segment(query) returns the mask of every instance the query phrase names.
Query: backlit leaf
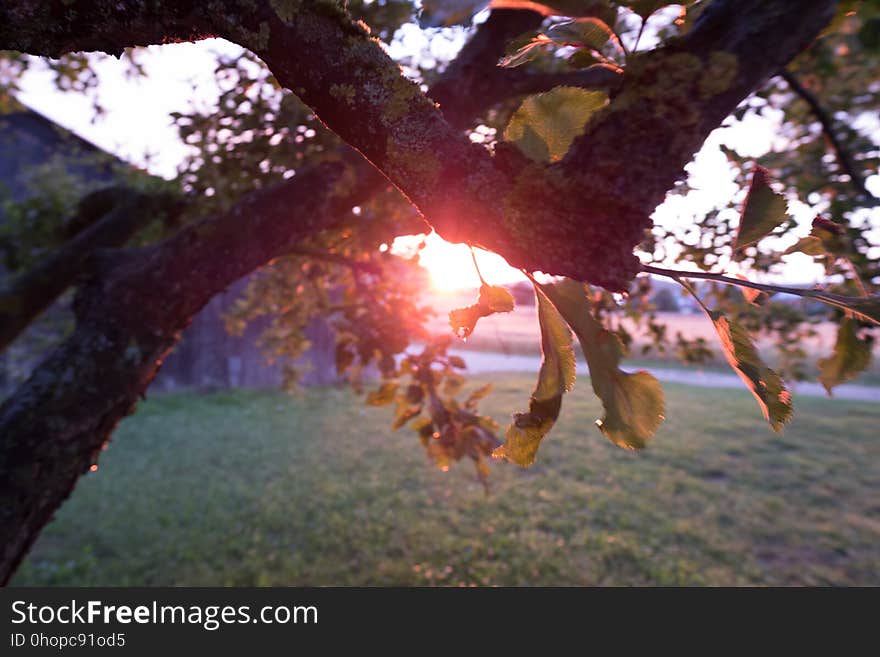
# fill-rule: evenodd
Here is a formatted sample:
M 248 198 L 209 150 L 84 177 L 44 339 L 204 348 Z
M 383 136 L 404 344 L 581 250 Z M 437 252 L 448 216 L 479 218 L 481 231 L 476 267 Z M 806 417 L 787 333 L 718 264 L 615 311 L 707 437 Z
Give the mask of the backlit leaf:
M 813 220 L 811 231 L 807 237 L 802 238 L 795 244 L 782 253 L 785 255 L 796 252 L 801 252 L 812 256 L 843 255 L 847 249 L 846 241 L 844 235 L 846 230 L 843 226 L 822 217 L 817 217 Z
M 526 63 L 534 59 L 539 52 L 538 48 L 551 42 L 548 40 L 542 40 L 536 38 L 506 55 L 498 62 L 498 66 L 505 68 L 513 68 Z
M 729 319 L 719 312 L 709 310 L 709 315 L 720 338 L 723 353 L 731 366 L 745 383 L 758 402 L 765 417 L 775 432 L 779 432 L 786 423 L 791 419 L 793 412 L 791 396 L 779 374 L 767 366 L 760 357 L 748 332 L 737 322 Z
M 504 458 L 523 467 L 533 464 L 539 446 L 558 418 L 563 394 L 572 388 L 575 378 L 575 358 L 571 343 L 571 333 L 563 318 L 543 293 L 538 290 L 537 295 L 539 324 L 541 329 L 543 358 L 535 390 L 532 394 L 528 412 L 517 414 L 507 431 L 505 443 L 492 453 L 495 458 Z
M 420 414 L 422 409 L 421 405 L 411 405 L 406 398 L 402 396 L 397 399 L 397 406 L 394 419 L 392 423 L 392 430 L 396 430 L 403 426 L 413 418 Z
M 821 239 L 815 236 L 810 235 L 800 239 L 793 245 L 784 251 L 783 255 L 799 252 L 812 256 L 824 256 L 828 254 Z
M 742 287 L 740 290 L 747 303 L 756 306 L 761 306 L 767 303 L 771 296 L 766 292 L 746 287 Z M 747 282 L 749 279 L 739 273 L 736 277 Z
M 547 32 L 547 36 L 558 43 L 573 44 L 579 44 L 589 49 L 600 50 L 610 41 L 616 41 L 616 37 L 610 27 L 601 20 L 594 18 L 586 18 L 577 20 L 559 23 L 551 27 Z
M 487 314 L 483 308 L 477 304 L 463 308 L 458 308 L 449 312 L 449 323 L 455 333 L 461 337 L 466 338 L 472 333 L 478 320 Z
M 646 371 L 627 373 L 619 368 L 622 352 L 622 346 L 617 336 L 603 327 L 592 314 L 586 287 L 581 283 L 568 279 L 559 282 L 540 286 L 578 337 L 589 366 L 592 386 L 605 407 L 605 416 L 596 423 L 605 436 L 617 446 L 632 449 L 644 447 L 653 436 L 664 419 L 665 403 L 662 388 L 656 378 Z
M 769 184 L 768 172 L 764 167 L 756 166 L 744 205 L 734 247 L 738 250 L 758 241 L 767 235 L 774 229 L 788 219 L 787 210 L 787 202 L 783 196 L 773 191 Z
M 560 160 L 566 153 L 573 140 L 583 132 L 589 118 L 607 102 L 607 95 L 600 91 L 590 91 L 574 87 L 560 86 L 545 93 L 531 96 L 525 99 L 513 115 L 504 133 L 505 140 L 513 142 L 531 159 L 542 162 L 554 162 Z
M 452 310 L 449 314 L 449 323 L 455 333 L 461 337 L 466 338 L 472 333 L 478 320 L 483 317 L 500 312 L 511 312 L 514 308 L 514 299 L 511 293 L 505 288 L 501 286 L 491 286 L 484 283 L 481 287 L 477 303 L 467 307 Z
M 369 393 L 366 398 L 366 404 L 374 406 L 379 406 L 388 404 L 394 401 L 398 386 L 397 381 L 386 381 L 379 388 Z
M 493 313 L 502 312 L 510 312 L 514 309 L 515 303 L 512 293 L 502 286 L 491 286 L 483 284 L 480 289 L 479 299 L 478 303 L 485 306 Z
M 860 338 L 856 333 L 857 323 L 849 317 L 845 317 L 839 326 L 833 354 L 818 361 L 820 371 L 819 380 L 825 388 L 830 396 L 834 387 L 853 379 L 859 374 L 867 369 L 872 359 L 872 344 L 870 340 Z
M 489 383 L 484 385 L 472 392 L 465 401 L 465 407 L 470 409 L 474 407 L 478 401 L 487 395 L 492 390 L 493 384 Z

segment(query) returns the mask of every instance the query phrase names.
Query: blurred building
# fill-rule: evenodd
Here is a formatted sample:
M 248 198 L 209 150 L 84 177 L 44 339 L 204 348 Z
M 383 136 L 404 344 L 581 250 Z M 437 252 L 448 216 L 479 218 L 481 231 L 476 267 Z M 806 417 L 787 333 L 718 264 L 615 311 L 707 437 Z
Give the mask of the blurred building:
M 81 186 L 83 192 L 113 184 L 128 165 L 36 112 L 25 110 L 0 115 L 0 199 L 17 203 L 25 202 L 47 185 L 64 179 L 68 184 Z M 263 326 L 251 325 L 242 336 L 232 336 L 225 330 L 223 317 L 248 284 L 245 277 L 214 298 L 195 318 L 180 342 L 165 362 L 153 386 L 161 389 L 247 387 L 279 387 L 282 382 L 284 362 L 268 363 L 257 344 Z M 73 327 L 71 308 L 72 292 L 69 290 L 19 337 L 0 357 L 0 397 L 5 397 Z M 336 380 L 334 335 L 326 322 L 314 320 L 306 331 L 313 347 L 296 366 L 304 371 L 301 381 L 306 384 L 329 383 Z M 2 240 L 9 218 L 0 202 L 0 247 L 10 254 L 17 245 Z M 4 267 L 5 257 L 0 262 L 0 284 L 12 274 Z

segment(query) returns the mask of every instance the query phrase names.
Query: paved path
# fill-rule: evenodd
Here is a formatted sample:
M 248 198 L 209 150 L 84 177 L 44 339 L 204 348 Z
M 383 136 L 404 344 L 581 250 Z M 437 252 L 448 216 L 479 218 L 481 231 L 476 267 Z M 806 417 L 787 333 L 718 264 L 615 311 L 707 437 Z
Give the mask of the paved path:
M 469 372 L 476 373 L 501 372 L 530 372 L 537 373 L 541 360 L 539 356 L 515 355 L 507 355 L 502 353 L 459 350 L 450 350 L 449 353 L 458 355 L 465 359 Z M 693 386 L 713 388 L 734 388 L 745 389 L 743 383 L 736 374 L 700 371 L 695 369 L 682 369 L 658 367 L 649 369 L 659 380 Z M 869 386 L 853 384 L 845 384 L 834 389 L 834 398 L 880 403 L 880 386 Z M 790 385 L 793 394 L 803 396 L 828 396 L 825 390 L 819 383 L 807 382 L 798 382 Z M 579 361 L 579 371 L 586 371 L 586 364 Z

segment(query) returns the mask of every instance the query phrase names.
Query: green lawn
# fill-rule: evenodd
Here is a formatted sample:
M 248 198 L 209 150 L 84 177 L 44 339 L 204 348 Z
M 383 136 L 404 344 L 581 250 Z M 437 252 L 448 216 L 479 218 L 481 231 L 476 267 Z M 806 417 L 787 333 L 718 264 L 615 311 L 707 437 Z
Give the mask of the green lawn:
M 182 394 L 152 397 L 120 427 L 97 472 L 86 476 L 42 537 L 14 580 L 17 585 L 660 585 L 827 584 L 880 585 L 880 405 L 800 398 L 795 420 L 782 437 L 771 434 L 748 392 L 666 386 L 669 417 L 650 449 L 639 453 L 624 452 L 607 442 L 592 424 L 601 411 L 584 379 L 564 403 L 562 418 L 530 470 L 497 463 L 493 468 L 491 496 L 486 497 L 467 462 L 446 473 L 429 468 L 417 438 L 410 431 L 388 433 L 389 409 L 366 408 L 344 389 L 312 389 L 292 398 L 279 393 Z M 526 405 L 533 377 L 501 376 L 484 407 L 500 420 Z

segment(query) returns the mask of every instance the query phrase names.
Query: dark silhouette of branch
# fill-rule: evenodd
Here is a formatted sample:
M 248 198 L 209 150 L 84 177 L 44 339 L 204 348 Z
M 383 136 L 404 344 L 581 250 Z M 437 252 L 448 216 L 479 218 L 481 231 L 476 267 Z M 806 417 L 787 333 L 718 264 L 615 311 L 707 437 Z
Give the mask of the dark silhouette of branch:
M 815 117 L 819 122 L 826 137 L 834 152 L 840 169 L 848 176 L 853 187 L 864 201 L 871 206 L 876 206 L 880 201 L 871 194 L 866 187 L 864 178 L 857 168 L 851 155 L 837 136 L 833 119 L 823 106 L 817 96 L 803 85 L 792 72 L 784 69 L 778 74 L 787 83 L 791 90 L 807 104 Z
M 351 269 L 352 271 L 375 275 L 381 275 L 383 270 L 377 263 L 358 260 L 325 250 L 304 248 L 297 247 L 291 250 L 285 255 L 298 256 L 330 263 Z
M 162 207 L 171 201 L 166 197 L 151 196 L 123 188 L 111 188 L 92 193 L 83 199 L 78 210 L 67 225 L 88 225 L 37 265 L 0 286 L 0 353 L 4 350 L 33 320 L 49 306 L 75 281 L 87 259 L 98 249 L 122 246 L 139 230 L 155 218 Z
M 865 320 L 876 324 L 880 324 L 876 316 L 877 310 L 880 305 L 880 298 L 874 296 L 852 297 L 830 293 L 819 290 L 795 288 L 787 286 L 757 283 L 743 279 L 728 277 L 722 274 L 705 272 L 694 272 L 682 270 L 674 270 L 643 264 L 641 268 L 643 272 L 664 276 L 675 280 L 684 279 L 696 279 L 707 280 L 772 293 L 787 294 L 807 298 L 815 299 L 823 302 L 857 314 Z M 873 312 L 869 315 L 861 311 L 869 308 Z

